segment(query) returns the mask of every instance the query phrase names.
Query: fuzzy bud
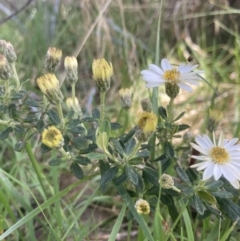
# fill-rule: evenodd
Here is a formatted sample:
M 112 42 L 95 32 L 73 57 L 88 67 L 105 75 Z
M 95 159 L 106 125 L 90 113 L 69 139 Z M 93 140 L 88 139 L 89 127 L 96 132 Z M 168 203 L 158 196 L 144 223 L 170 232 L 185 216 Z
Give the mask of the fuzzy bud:
M 104 58 L 102 58 L 100 59 L 94 60 L 92 66 L 93 77 L 96 83 L 97 88 L 99 92 L 103 92 L 107 91 L 110 87 L 110 78 L 112 77 L 113 73 L 113 71 L 112 64 L 107 62 Z
M 15 50 L 13 46 L 10 42 L 6 42 L 7 52 L 6 50 L 6 55 L 5 55 L 9 62 L 10 63 L 16 62 L 17 58 L 17 56 Z
M 145 215 L 150 213 L 150 206 L 148 202 L 146 200 L 142 199 L 138 199 L 135 204 L 135 208 L 138 213 L 141 214 L 145 214 Z
M 69 109 L 75 110 L 73 111 L 78 114 L 80 117 L 81 119 L 82 115 L 82 112 L 81 107 L 77 98 L 76 99 L 76 96 L 74 100 L 72 97 L 70 97 L 66 99 L 66 103 Z
M 120 89 L 119 92 L 120 97 L 121 101 L 121 103 L 122 107 L 126 110 L 130 109 L 132 104 L 132 99 L 131 94 L 132 96 L 132 90 L 127 88 L 125 89 Z
M 172 99 L 174 99 L 179 93 L 180 88 L 179 87 L 177 84 L 174 84 L 166 82 L 165 85 L 165 90 L 167 95 Z
M 58 49 L 54 47 L 49 47 L 47 53 L 45 63 L 45 69 L 49 72 L 54 72 L 58 70 L 61 62 L 62 54 L 62 50 Z
M 150 99 L 146 98 L 141 100 L 141 104 L 143 111 L 150 112 L 152 112 L 152 105 Z
M 161 178 L 160 176 L 159 182 L 162 188 L 165 189 L 170 189 L 174 190 L 178 192 L 180 192 L 180 190 L 176 187 L 174 186 L 174 182 L 173 178 L 169 175 L 165 174 L 162 174 Z
M 215 131 L 219 123 L 222 120 L 223 116 L 223 112 L 214 109 L 209 111 L 209 117 L 207 125 L 207 129 L 210 133 L 211 132 Z
M 13 73 L 11 68 L 7 59 L 4 55 L 0 54 L 0 79 L 5 80 L 7 80 L 11 77 Z
M 66 58 L 65 56 L 64 62 L 64 66 L 66 70 L 66 80 L 71 83 L 76 83 L 78 79 L 78 63 L 76 57 L 72 56 L 67 56 Z

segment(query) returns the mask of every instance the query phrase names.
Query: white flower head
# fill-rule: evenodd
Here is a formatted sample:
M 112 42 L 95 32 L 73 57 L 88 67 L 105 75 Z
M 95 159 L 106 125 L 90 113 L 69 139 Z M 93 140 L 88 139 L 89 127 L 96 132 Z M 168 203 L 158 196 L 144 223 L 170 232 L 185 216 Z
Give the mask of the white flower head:
M 234 188 L 239 189 L 240 171 L 240 145 L 236 144 L 239 138 L 235 138 L 231 140 L 224 139 L 222 132 L 219 138 L 218 142 L 216 142 L 215 136 L 213 132 L 213 142 L 207 135 L 199 136 L 201 135 L 196 136 L 195 140 L 196 144 L 191 142 L 192 147 L 204 155 L 197 156 L 193 155 L 191 157 L 198 160 L 202 162 L 192 165 L 191 168 L 197 168 L 198 171 L 204 170 L 203 175 L 203 180 L 206 180 L 213 176 L 216 181 L 222 176 L 229 181 Z
M 147 81 L 147 85 L 145 85 L 149 88 L 154 87 L 168 83 L 175 84 L 179 87 L 189 92 L 192 92 L 192 88 L 188 84 L 195 85 L 199 85 L 199 81 L 201 81 L 201 78 L 197 75 L 202 73 L 204 72 L 199 70 L 197 71 L 192 71 L 199 65 L 186 64 L 182 64 L 177 67 L 171 65 L 167 59 L 162 59 L 161 64 L 161 68 L 156 65 L 152 64 L 150 64 L 148 70 L 145 70 L 141 71 L 142 76 L 145 81 Z

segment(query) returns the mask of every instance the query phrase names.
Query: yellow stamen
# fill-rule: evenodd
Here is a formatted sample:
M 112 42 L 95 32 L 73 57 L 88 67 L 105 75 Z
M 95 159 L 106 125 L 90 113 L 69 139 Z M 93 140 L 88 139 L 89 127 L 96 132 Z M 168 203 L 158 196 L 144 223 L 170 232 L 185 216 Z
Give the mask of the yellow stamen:
M 214 163 L 220 164 L 224 164 L 229 162 L 229 154 L 227 153 L 225 148 L 219 147 L 213 147 L 210 152 L 210 156 L 212 159 Z
M 163 76 L 164 79 L 168 82 L 172 84 L 175 84 L 179 82 L 180 72 L 176 70 L 178 69 L 174 68 L 171 70 L 169 70 L 165 71 L 164 75 Z

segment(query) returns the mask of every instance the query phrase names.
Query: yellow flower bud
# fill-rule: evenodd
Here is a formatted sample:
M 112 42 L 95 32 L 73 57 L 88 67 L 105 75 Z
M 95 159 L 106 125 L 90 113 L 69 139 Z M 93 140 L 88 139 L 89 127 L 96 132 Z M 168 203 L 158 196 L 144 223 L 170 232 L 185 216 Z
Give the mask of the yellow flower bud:
M 0 79 L 5 80 L 7 80 L 11 77 L 13 73 L 11 68 L 7 59 L 4 55 L 0 54 Z
M 113 73 L 112 63 L 109 63 L 103 58 L 95 60 L 94 60 L 92 65 L 93 77 L 95 79 L 97 88 L 101 92 L 105 92 L 110 86 L 110 78 L 112 77 Z
M 69 109 L 73 109 L 75 113 L 76 112 L 80 117 L 82 116 L 82 112 L 81 107 L 77 98 L 75 96 L 74 102 L 73 99 L 74 98 L 70 97 L 66 99 L 66 103 Z
M 138 119 L 138 126 L 145 134 L 154 132 L 155 131 L 157 126 L 157 122 L 158 120 L 156 115 L 152 112 L 149 113 L 149 112 L 144 111 L 140 113 Z
M 38 78 L 37 81 L 39 88 L 52 104 L 55 104 L 60 102 L 63 100 L 63 96 L 60 89 L 59 82 L 55 75 L 53 74 L 48 73 Z
M 61 148 L 64 144 L 64 139 L 62 134 L 55 126 L 51 126 L 47 128 L 42 132 L 42 143 L 51 148 Z
M 66 80 L 70 82 L 70 83 L 74 83 L 77 82 L 78 78 L 78 63 L 76 57 L 72 56 L 67 56 L 64 60 L 64 66 L 66 70 Z
M 132 90 L 127 88 L 125 89 L 120 89 L 119 92 L 120 97 L 121 101 L 121 104 L 123 108 L 127 110 L 131 108 L 132 102 Z
M 151 102 L 149 98 L 146 98 L 141 100 L 141 104 L 143 111 L 152 112 L 152 106 Z
M 149 214 L 150 212 L 150 206 L 148 202 L 146 200 L 142 199 L 138 199 L 135 204 L 135 208 L 138 213 L 141 214 Z
M 54 47 L 49 47 L 48 51 L 47 52 L 46 58 L 45 65 L 46 70 L 50 72 L 55 72 L 59 67 L 61 62 L 62 54 L 62 50 L 58 49 Z

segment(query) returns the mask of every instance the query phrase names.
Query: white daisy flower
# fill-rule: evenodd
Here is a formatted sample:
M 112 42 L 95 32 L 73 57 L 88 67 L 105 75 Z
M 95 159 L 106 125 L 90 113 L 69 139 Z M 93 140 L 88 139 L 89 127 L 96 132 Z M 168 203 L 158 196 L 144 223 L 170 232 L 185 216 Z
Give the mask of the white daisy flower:
M 223 138 L 223 134 L 220 135 L 218 142 L 216 142 L 215 136 L 213 132 L 213 142 L 207 135 L 199 136 L 201 135 L 196 136 L 195 140 L 196 144 L 191 142 L 192 147 L 204 155 L 198 156 L 192 155 L 191 157 L 198 160 L 202 162 L 192 165 L 191 168 L 197 168 L 198 171 L 204 170 L 203 175 L 203 180 L 206 180 L 213 176 L 216 181 L 222 176 L 229 181 L 231 185 L 237 189 L 239 189 L 240 171 L 240 145 L 236 144 L 239 138 L 235 138 L 229 141 L 229 140 Z
M 203 73 L 203 71 L 198 71 L 200 70 L 193 72 L 193 70 L 199 65 L 185 64 L 181 64 L 180 66 L 176 67 L 171 65 L 167 59 L 162 59 L 161 63 L 161 67 L 160 69 L 157 65 L 151 64 L 150 63 L 149 68 L 150 69 L 141 71 L 142 76 L 145 81 L 147 81 L 147 85 L 146 85 L 148 88 L 155 87 L 162 85 L 166 83 L 176 84 L 177 85 L 184 90 L 189 91 L 187 92 L 192 92 L 192 88 L 187 84 L 195 85 L 199 85 L 199 81 L 201 81 L 201 79 L 197 74 Z

